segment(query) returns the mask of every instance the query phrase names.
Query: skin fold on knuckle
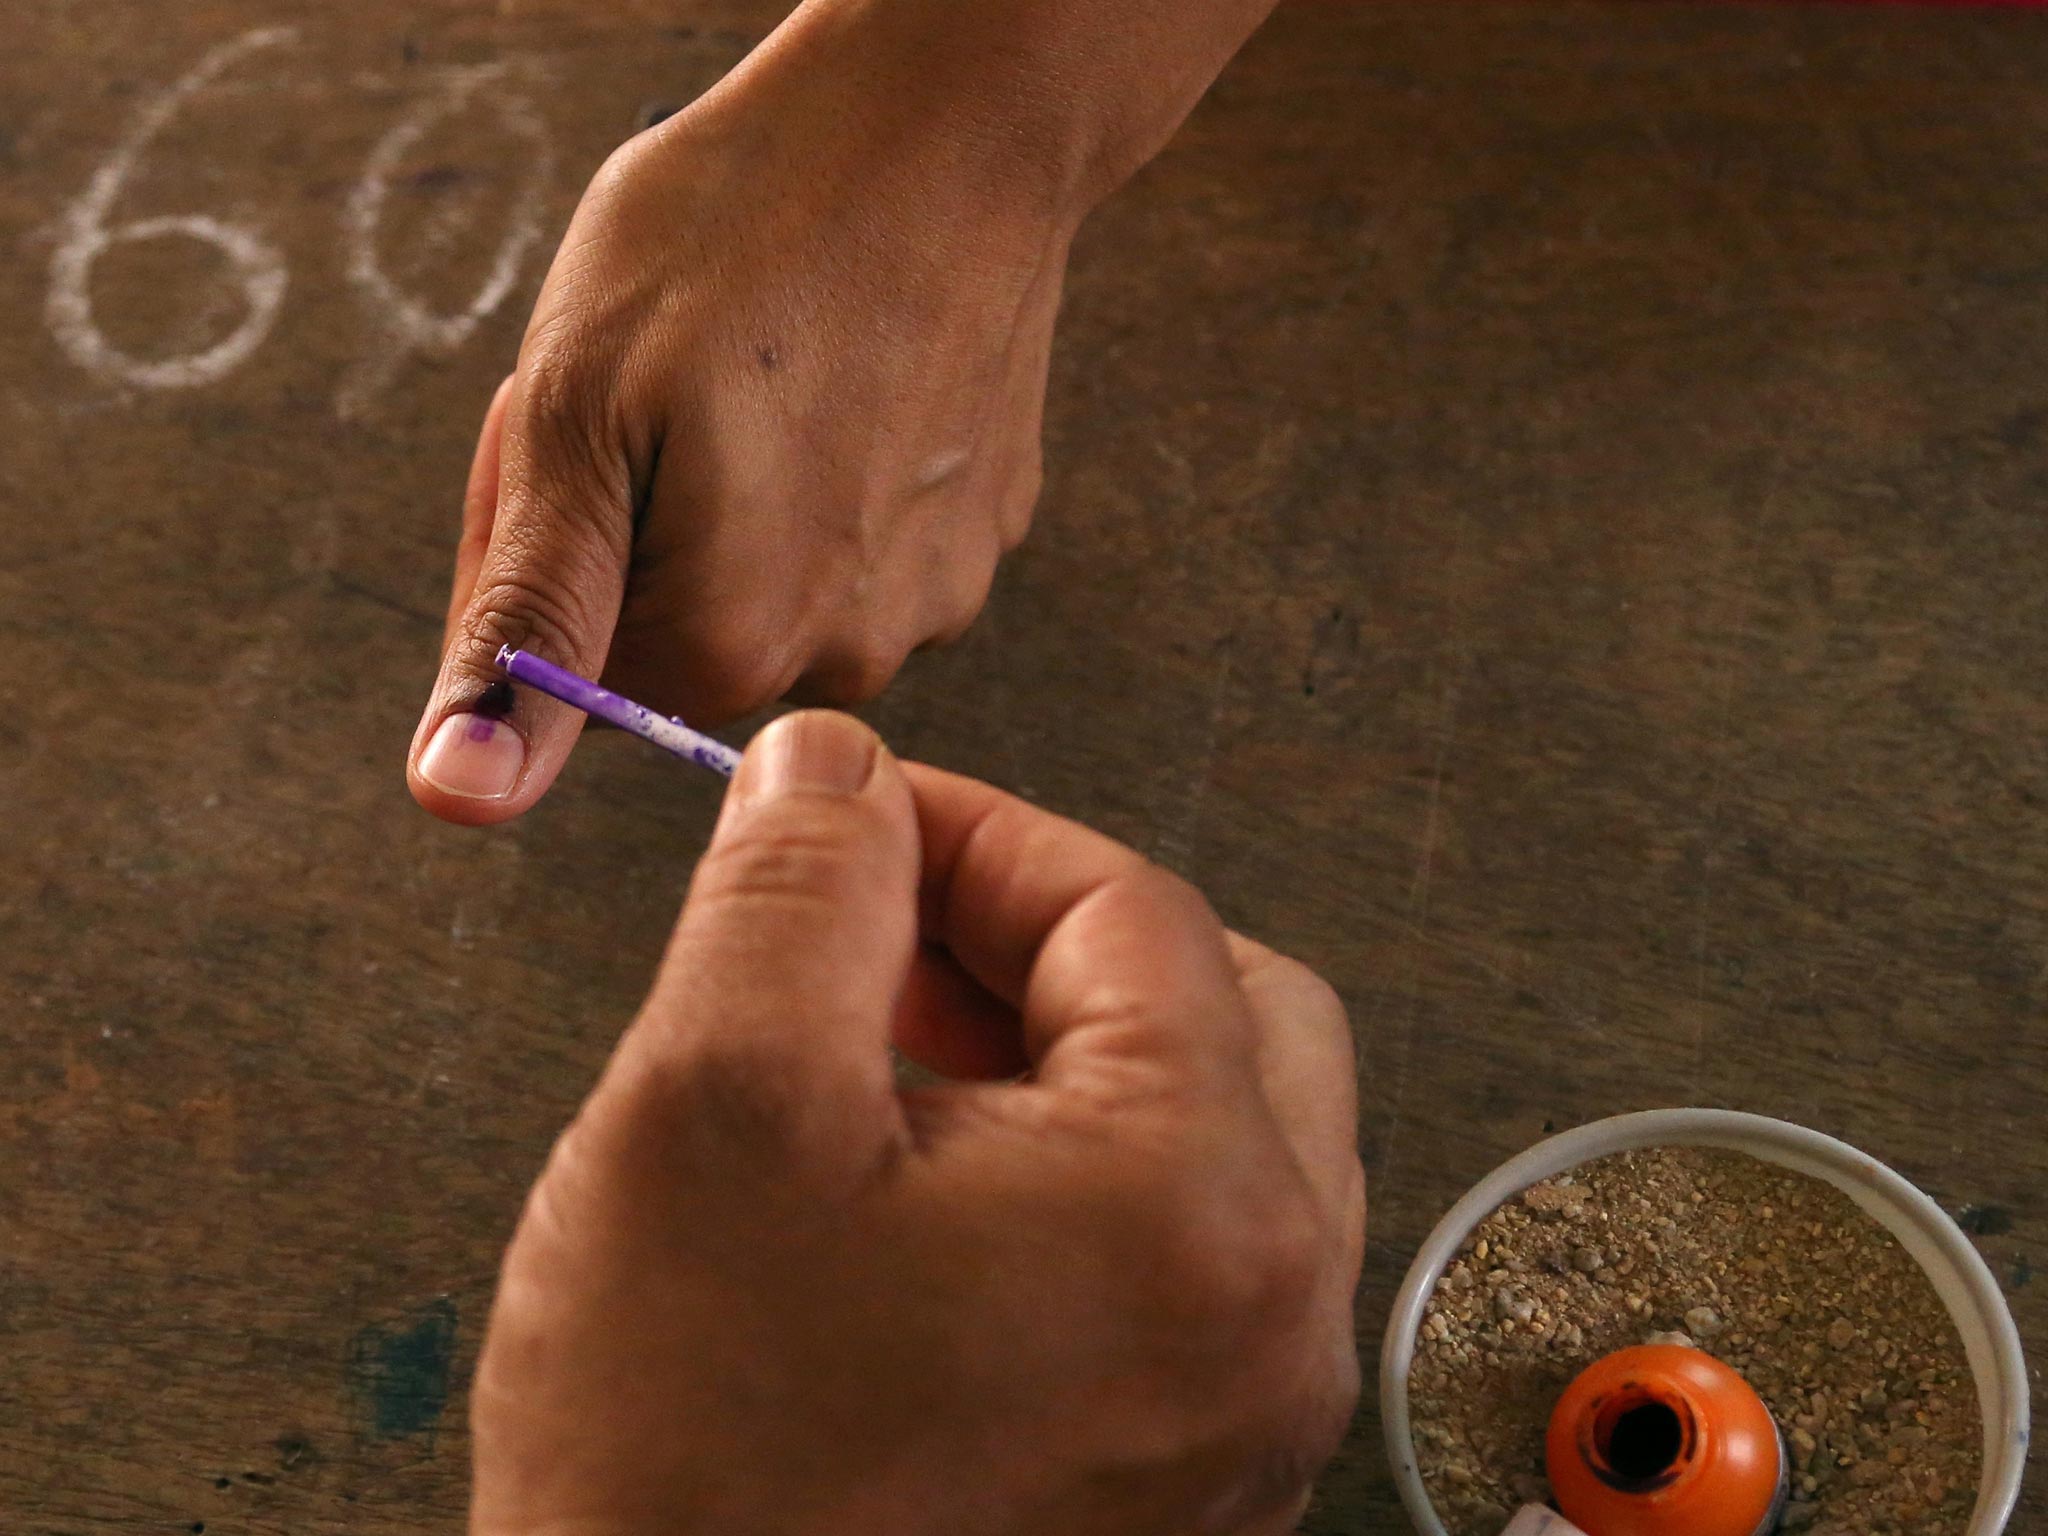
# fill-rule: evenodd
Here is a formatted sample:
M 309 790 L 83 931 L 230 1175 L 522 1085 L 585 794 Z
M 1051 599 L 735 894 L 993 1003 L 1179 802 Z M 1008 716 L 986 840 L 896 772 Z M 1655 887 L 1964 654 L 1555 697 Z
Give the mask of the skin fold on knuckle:
M 1109 873 L 1070 905 L 1047 934 L 1041 951 L 1084 955 L 1135 954 L 1162 943 L 1171 943 L 1198 964 L 1207 959 L 1203 952 L 1213 934 L 1220 956 L 1224 930 L 1208 900 L 1192 884 L 1160 865 L 1132 852 L 1129 861 Z M 1088 1024 L 1143 1023 L 1156 1017 L 1161 1000 L 1077 971 L 1062 976 L 1066 989 L 1063 1011 L 1071 1020 Z M 1052 854 L 1056 843 L 1049 830 L 1026 847 L 1027 855 Z M 1233 1075 L 1243 1063 L 1227 1048 L 1219 1065 Z M 1217 966 L 1218 987 L 1229 985 L 1229 970 Z M 1183 1004 L 1193 994 L 1181 991 Z
M 501 518 L 459 628 L 453 661 L 484 676 L 496 676 L 494 661 L 500 646 L 531 649 L 560 664 L 595 672 L 603 659 L 602 636 L 608 635 L 616 614 L 604 610 L 618 600 L 631 543 L 630 513 L 612 487 L 594 473 L 574 473 L 565 478 L 558 468 L 542 470 L 529 463 L 520 471 L 520 483 L 500 490 L 522 503 L 517 518 Z
M 505 476 L 500 500 L 515 499 L 521 512 L 505 534 L 508 551 L 563 559 L 576 558 L 605 568 L 615 582 L 623 576 L 632 553 L 635 509 L 634 475 L 625 426 L 607 423 L 561 423 L 529 418 L 524 424 L 521 459 Z
M 649 1190 L 640 1183 L 633 1150 L 638 1131 L 628 1077 L 615 1060 L 556 1139 L 521 1211 L 509 1251 L 525 1271 L 551 1271 L 585 1248 L 592 1233 L 616 1233 L 631 1229 L 643 1215 Z
M 1346 1058 L 1351 1056 L 1352 1041 L 1347 1010 L 1341 997 L 1330 983 L 1302 962 L 1276 955 L 1273 960 L 1276 973 L 1283 978 L 1283 986 L 1295 1001 L 1295 1008 L 1303 1019 L 1341 1043 Z
M 493 576 L 477 593 L 466 613 L 456 654 L 450 659 L 487 679 L 498 676 L 495 659 L 502 646 L 531 650 L 562 665 L 591 667 L 588 653 L 595 617 L 586 600 L 576 596 L 568 580 L 535 573 Z
M 825 1229 L 895 1167 L 900 1148 L 894 1126 L 874 1108 L 890 1087 L 886 1057 L 868 1065 L 839 1053 L 794 1057 L 787 1041 L 756 1037 L 727 1021 L 728 1028 L 678 1033 L 655 1027 L 663 1036 L 620 1093 L 621 1160 L 669 1223 L 689 1228 L 691 1249 L 708 1260 L 733 1244 L 750 1251 L 763 1248 L 762 1222 L 791 1242 L 821 1223 Z
M 606 157 L 585 187 L 576 215 L 576 222 L 610 223 L 631 220 L 636 210 L 645 202 L 646 183 L 658 174 L 662 164 L 662 145 L 659 137 L 641 134 L 619 144 Z
M 1194 886 L 1171 871 L 1130 849 L 1127 855 L 1071 903 L 1045 938 L 1045 947 L 1086 936 L 1091 941 L 1125 942 L 1136 936 L 1224 930 L 1208 902 Z M 1056 858 L 1061 840 L 1060 829 L 1049 825 L 1033 828 L 1018 861 L 1025 870 L 1044 858 Z
M 715 842 L 700 861 L 689 896 L 685 920 L 731 932 L 784 922 L 813 928 L 853 903 L 869 901 L 881 894 L 881 879 L 871 853 L 882 834 L 877 811 L 863 800 L 816 797 L 782 802 L 758 809 L 741 828 Z
M 616 499 L 629 483 L 622 471 L 627 437 L 617 408 L 627 400 L 620 387 L 624 346 L 590 332 L 604 321 L 574 321 L 572 316 L 550 317 L 547 341 L 530 344 L 522 363 L 522 397 L 515 421 L 529 493 L 586 501 L 591 490 Z
M 774 1158 L 780 1167 L 779 1153 L 803 1142 L 806 1123 L 815 1116 L 806 1094 L 780 1058 L 745 1041 L 722 1038 L 714 1043 L 700 1042 L 648 1078 L 639 1105 L 646 1128 L 658 1137 L 668 1165 L 687 1175 L 724 1184 L 762 1170 L 764 1158 Z
M 894 645 L 876 641 L 863 641 L 850 644 L 828 642 L 801 678 L 800 692 L 807 698 L 834 705 L 847 706 L 867 703 L 882 695 L 901 667 L 908 649 L 898 650 Z
M 1105 899 L 1112 891 L 1150 919 L 1164 926 L 1223 932 L 1222 925 L 1209 901 L 1195 885 L 1167 868 L 1148 859 L 1135 864 L 1118 878 L 1114 885 L 1098 893 L 1098 899 Z
M 669 370 L 654 363 L 661 349 L 653 344 L 643 312 L 654 304 L 645 284 L 594 275 L 565 283 L 545 297 L 521 349 L 514 403 L 507 420 L 506 484 L 516 493 L 546 503 L 559 515 L 569 519 L 597 509 L 624 510 L 642 476 L 634 471 L 651 469 L 655 408 L 642 375 L 666 376 Z
M 872 642 L 853 659 L 848 686 L 852 698 L 857 702 L 869 702 L 882 694 L 900 671 L 908 655 L 909 647 L 892 642 Z

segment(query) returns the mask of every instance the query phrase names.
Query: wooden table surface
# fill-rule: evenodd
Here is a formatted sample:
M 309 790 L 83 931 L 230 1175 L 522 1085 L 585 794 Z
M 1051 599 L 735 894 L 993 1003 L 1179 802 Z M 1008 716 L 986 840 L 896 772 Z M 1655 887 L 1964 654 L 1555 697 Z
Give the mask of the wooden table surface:
M 1200 882 L 1231 921 L 1307 958 L 1347 997 L 1361 1054 L 1372 1239 L 1357 1315 L 1368 1358 L 1413 1247 L 1467 1184 L 1550 1129 L 1648 1105 L 1729 1105 L 1797 1119 L 1857 1142 L 1966 1216 L 2040 1354 L 2048 1032 L 2048 21 L 2008 11 L 1528 4 L 1290 8 L 1249 48 L 1165 157 L 1089 224 L 1077 251 L 1049 406 L 1049 478 L 1039 523 L 968 642 L 914 663 L 872 717 L 902 751 L 1000 782 L 1137 844 Z M 428 681 L 472 432 L 584 176 L 649 112 L 700 92 L 773 23 L 771 4 L 244 0 L 28 0 L 0 58 L 0 1104 L 0 1531 L 30 1535 L 455 1532 L 464 1502 L 464 1396 L 499 1252 L 523 1189 L 638 999 L 713 811 L 716 787 L 627 740 L 591 740 L 538 814 L 487 836 L 435 825 L 406 798 L 400 762 Z M 1369 1403 L 1307 1530 L 1402 1530 Z M 2039 1486 L 2015 1530 L 2048 1521 Z

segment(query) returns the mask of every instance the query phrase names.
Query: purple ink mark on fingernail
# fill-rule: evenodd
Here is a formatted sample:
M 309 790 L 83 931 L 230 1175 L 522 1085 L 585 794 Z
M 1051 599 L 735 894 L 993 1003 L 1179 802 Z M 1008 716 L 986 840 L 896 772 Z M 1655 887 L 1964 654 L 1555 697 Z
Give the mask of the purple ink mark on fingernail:
M 498 727 L 495 721 L 480 714 L 472 714 L 465 732 L 467 741 L 481 743 L 491 741 L 496 734 Z

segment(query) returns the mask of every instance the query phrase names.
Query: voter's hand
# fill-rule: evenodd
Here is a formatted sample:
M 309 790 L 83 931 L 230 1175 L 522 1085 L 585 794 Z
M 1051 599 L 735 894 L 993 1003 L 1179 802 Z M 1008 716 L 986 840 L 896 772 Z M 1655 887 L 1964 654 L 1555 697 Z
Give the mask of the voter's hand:
M 543 796 L 574 746 L 583 717 L 539 695 L 490 695 L 499 647 L 524 648 L 694 724 L 715 725 L 784 696 L 848 704 L 878 694 L 913 649 L 959 636 L 982 609 L 1000 555 L 1024 538 L 1041 480 L 1040 436 L 1049 353 L 1070 238 L 1086 208 L 1053 167 L 1011 152 L 881 43 L 819 11 L 799 17 L 703 99 L 621 148 L 590 185 L 549 273 L 514 372 L 486 417 L 468 495 L 441 666 L 408 757 L 412 791 L 437 816 L 477 824 L 509 820 Z

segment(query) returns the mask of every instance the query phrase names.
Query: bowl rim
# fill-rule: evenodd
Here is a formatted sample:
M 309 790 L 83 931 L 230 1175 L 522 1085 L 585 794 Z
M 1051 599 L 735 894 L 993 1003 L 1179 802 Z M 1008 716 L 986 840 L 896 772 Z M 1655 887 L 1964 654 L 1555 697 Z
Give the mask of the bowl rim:
M 1434 1286 L 1468 1233 L 1498 1206 L 1541 1180 L 1613 1153 L 1662 1146 L 1695 1146 L 1743 1152 L 1832 1183 L 1900 1239 L 1930 1276 L 1964 1339 L 1978 1393 L 1984 1440 L 1978 1495 L 1965 1536 L 1999 1536 L 2020 1496 L 2029 1430 L 2029 1396 L 2024 1355 L 2010 1309 L 1989 1268 L 1957 1224 L 1923 1191 L 1892 1169 L 1838 1138 L 1786 1121 L 1741 1111 L 1695 1107 L 1639 1111 L 1594 1121 L 1539 1141 L 1500 1165 L 1474 1185 L 1437 1223 L 1418 1251 L 1397 1294 L 1382 1343 L 1379 1399 L 1385 1447 L 1403 1503 L 1418 1536 L 1449 1536 L 1431 1504 L 1414 1455 L 1407 1383 L 1422 1315 Z M 1951 1284 L 1945 1286 L 1922 1247 L 1946 1264 Z

